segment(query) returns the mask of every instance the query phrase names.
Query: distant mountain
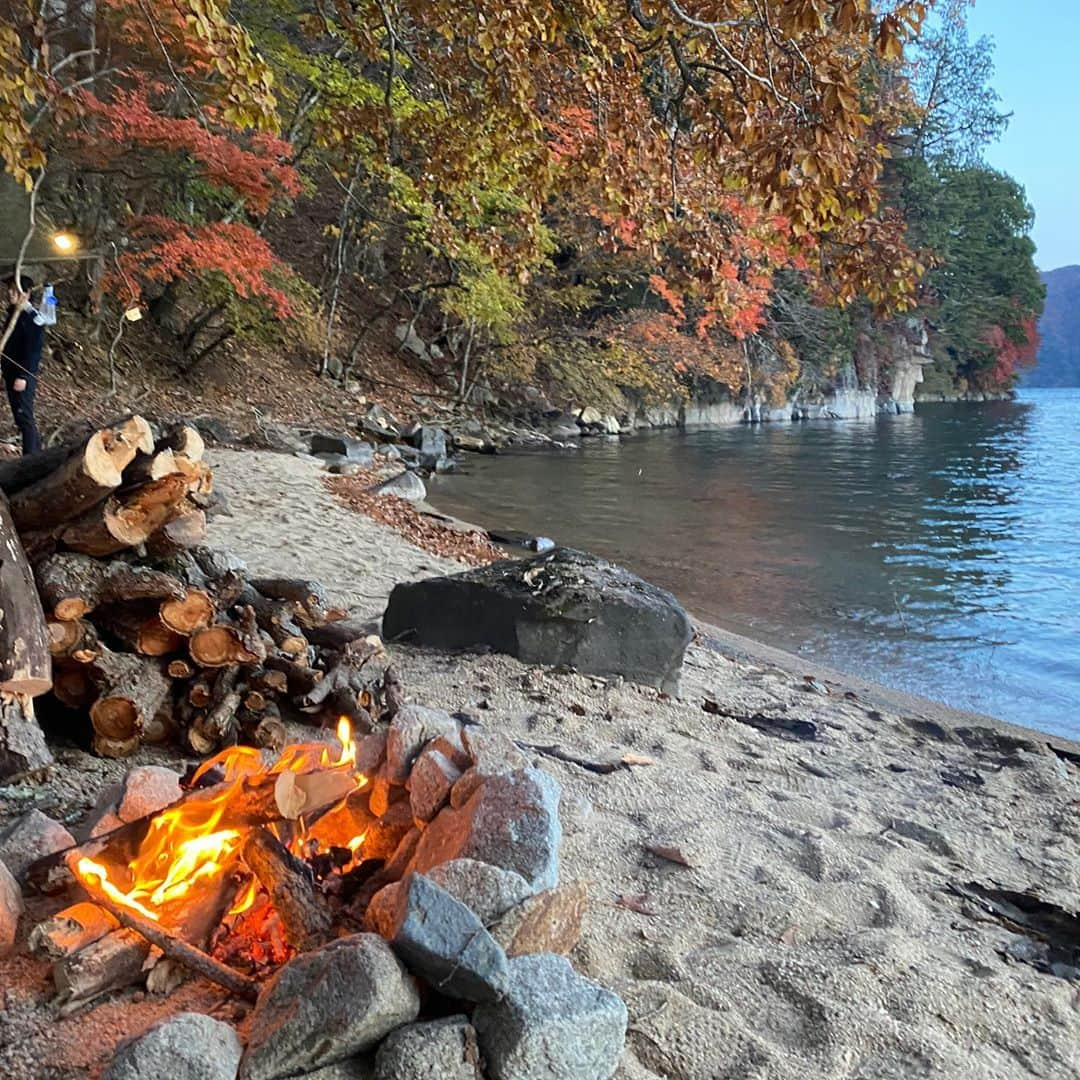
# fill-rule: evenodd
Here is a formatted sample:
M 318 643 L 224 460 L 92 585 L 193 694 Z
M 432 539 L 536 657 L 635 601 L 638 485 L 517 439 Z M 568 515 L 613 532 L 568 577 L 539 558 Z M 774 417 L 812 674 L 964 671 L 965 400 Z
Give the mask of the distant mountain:
M 1044 313 L 1039 324 L 1041 344 L 1036 365 L 1023 380 L 1025 385 L 1043 387 L 1080 386 L 1080 266 L 1072 265 L 1041 274 L 1041 278 L 1047 289 Z

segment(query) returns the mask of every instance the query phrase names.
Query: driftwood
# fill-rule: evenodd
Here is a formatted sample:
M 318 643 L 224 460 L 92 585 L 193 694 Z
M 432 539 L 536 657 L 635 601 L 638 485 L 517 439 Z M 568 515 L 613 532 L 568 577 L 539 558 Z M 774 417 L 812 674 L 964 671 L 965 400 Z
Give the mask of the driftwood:
M 325 943 L 331 935 L 332 919 L 329 909 L 316 889 L 311 872 L 307 865 L 295 857 L 269 832 L 261 828 L 252 830 L 242 848 L 242 857 L 268 894 L 285 930 L 287 939 L 299 951 L 307 951 Z
M 12 515 L 19 532 L 31 532 L 55 527 L 97 505 L 121 484 L 123 470 L 140 450 L 148 454 L 154 450 L 153 434 L 148 423 L 142 417 L 133 417 L 115 427 L 96 432 L 62 464 L 12 497 Z

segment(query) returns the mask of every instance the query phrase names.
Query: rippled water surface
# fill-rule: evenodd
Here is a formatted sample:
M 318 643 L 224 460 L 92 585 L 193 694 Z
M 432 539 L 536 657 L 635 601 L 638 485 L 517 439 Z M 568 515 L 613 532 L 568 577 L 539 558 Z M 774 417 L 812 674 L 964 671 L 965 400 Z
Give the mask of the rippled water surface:
M 896 687 L 1080 739 L 1080 390 L 1026 390 L 1017 402 L 920 406 L 916 415 L 865 422 L 779 424 L 587 441 L 580 452 L 510 454 L 470 460 L 468 474 L 437 478 L 431 496 L 439 506 L 464 518 L 538 534 L 611 557 L 676 593 L 692 612 L 721 626 Z

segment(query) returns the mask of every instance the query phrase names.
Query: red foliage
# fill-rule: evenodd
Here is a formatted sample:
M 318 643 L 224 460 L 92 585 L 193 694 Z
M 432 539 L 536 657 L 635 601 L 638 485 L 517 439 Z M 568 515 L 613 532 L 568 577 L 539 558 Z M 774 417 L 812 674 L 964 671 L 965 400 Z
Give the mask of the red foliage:
M 1013 383 L 1019 369 L 1032 366 L 1036 361 L 1039 345 L 1039 337 L 1036 317 L 1030 316 L 1022 324 L 1023 342 L 1016 343 L 1001 326 L 994 324 L 986 331 L 985 340 L 994 352 L 994 363 L 985 377 L 986 389 L 997 391 L 1009 388 Z
M 139 220 L 131 227 L 132 238 L 143 245 L 139 251 L 125 253 L 120 259 L 121 269 L 128 279 L 137 283 L 166 282 L 216 271 L 224 276 L 240 298 L 262 300 L 279 319 L 290 315 L 289 297 L 272 284 L 268 276 L 272 270 L 285 270 L 262 237 L 247 225 L 236 223 L 217 223 L 201 226 L 189 226 L 164 216 L 151 216 Z M 129 301 L 137 300 L 138 296 L 128 296 Z
M 246 139 L 247 147 L 237 144 L 240 133 L 223 125 L 219 130 L 210 130 L 195 118 L 170 116 L 156 109 L 151 99 L 152 87 L 144 83 L 132 89 L 115 89 L 106 102 L 87 92 L 82 99 L 92 128 L 84 138 L 84 145 L 92 145 L 98 157 L 112 162 L 129 153 L 149 150 L 184 155 L 200 165 L 203 178 L 218 186 L 232 188 L 256 214 L 266 212 L 274 198 L 281 195 L 294 196 L 302 191 L 299 174 L 289 161 L 292 149 L 288 142 L 266 133 L 257 133 Z

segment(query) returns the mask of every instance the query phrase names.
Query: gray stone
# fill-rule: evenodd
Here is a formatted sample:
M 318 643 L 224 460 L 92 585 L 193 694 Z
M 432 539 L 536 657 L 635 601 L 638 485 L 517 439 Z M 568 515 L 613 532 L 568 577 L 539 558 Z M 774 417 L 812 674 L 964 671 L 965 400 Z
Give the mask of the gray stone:
M 12 948 L 16 939 L 19 919 L 24 912 L 25 908 L 19 884 L 4 863 L 0 861 L 0 957 L 5 956 Z
M 458 574 L 395 585 L 383 619 L 383 637 L 448 650 L 486 647 L 530 663 L 568 666 L 593 675 L 618 676 L 676 693 L 684 654 L 691 637 L 691 621 L 673 595 L 598 557 L 564 547 L 521 560 L 502 561 Z
M 375 494 L 382 496 L 392 496 L 404 499 L 411 502 L 420 502 L 427 498 L 427 490 L 422 480 L 414 473 L 405 471 L 378 485 L 372 489 Z
M 372 775 L 385 760 L 386 752 L 387 736 L 385 730 L 376 730 L 356 741 L 356 769 L 366 775 Z
M 394 897 L 395 905 L 388 939 L 394 950 L 412 971 L 441 993 L 451 997 L 473 1002 L 494 1001 L 507 987 L 508 963 L 504 952 L 470 909 L 422 874 L 409 874 Z
M 309 453 L 309 443 L 307 437 L 300 429 L 287 425 L 269 422 L 262 424 L 258 431 L 246 437 L 244 442 L 258 449 L 267 449 L 284 453 Z
M 420 1002 L 413 981 L 388 945 L 376 934 L 357 934 L 337 940 L 321 948 L 298 956 L 283 967 L 265 984 L 252 1015 L 249 1041 L 240 1072 L 241 1080 L 276 1080 L 352 1058 L 376 1045 L 390 1031 L 417 1018 Z
M 461 771 L 440 752 L 429 748 L 421 752 L 412 768 L 407 785 L 410 795 L 410 804 L 414 819 L 424 822 L 430 821 L 447 802 L 453 785 L 461 777 Z
M 399 709 L 388 729 L 386 749 L 387 776 L 391 782 L 401 784 L 405 782 L 416 758 L 429 741 L 443 735 L 452 737 L 460 731 L 458 723 L 444 710 L 409 704 Z
M 310 440 L 310 450 L 313 455 L 333 455 L 361 465 L 370 465 L 374 457 L 374 449 L 370 443 L 350 437 L 324 433 L 313 433 Z
M 383 445 L 376 450 L 376 454 L 388 461 L 398 461 L 402 459 L 401 451 L 395 445 Z
M 478 435 L 468 434 L 454 434 L 454 446 L 459 450 L 470 452 L 492 454 L 496 452 L 496 447 L 493 441 Z
M 504 775 L 487 778 L 461 808 L 445 808 L 423 832 L 410 869 L 422 873 L 453 859 L 471 858 L 516 872 L 524 878 L 534 892 L 552 888 L 558 883 L 559 849 L 561 830 L 558 814 L 560 787 L 549 775 L 535 768 L 526 768 Z
M 509 991 L 500 1001 L 479 1006 L 473 1018 L 490 1077 L 494 1080 L 605 1080 L 614 1073 L 625 1042 L 628 1010 L 617 995 L 577 973 L 563 956 L 536 954 L 512 959 Z
M 27 870 L 37 860 L 74 845 L 75 841 L 70 832 L 62 825 L 36 809 L 30 809 L 0 835 L 0 858 L 17 880 L 23 880 Z
M 352 476 L 357 475 L 363 471 L 364 466 L 356 462 L 352 462 L 345 461 L 327 465 L 327 470 L 330 474 L 340 476 Z
M 130 770 L 123 780 L 123 794 L 116 812 L 123 822 L 131 822 L 161 810 L 181 797 L 180 774 L 170 769 L 158 766 L 140 766 Z
M 392 1033 L 380 1046 L 376 1056 L 375 1080 L 482 1080 L 479 1048 L 475 1031 L 465 1016 L 454 1016 L 430 1022 L 407 1025 Z
M 529 896 L 532 890 L 521 874 L 480 861 L 466 858 L 452 860 L 432 868 L 427 874 L 430 879 L 472 910 L 485 926 L 489 927 L 507 912 Z
M 202 1014 L 190 1012 L 177 1014 L 153 1026 L 138 1038 L 121 1045 L 102 1080 L 235 1080 L 243 1049 L 237 1033 L 227 1024 Z
M 100 837 L 125 823 L 132 822 L 161 810 L 181 797 L 180 774 L 172 770 L 158 766 L 139 766 L 130 770 L 121 782 L 110 786 L 103 790 L 83 829 L 89 837 Z
M 413 445 L 419 450 L 422 462 L 429 467 L 435 467 L 437 462 L 447 457 L 447 439 L 446 432 L 437 426 L 424 424 L 420 426 L 412 438 Z
M 401 425 L 385 408 L 377 404 L 372 404 L 368 409 L 361 421 L 364 432 L 381 441 L 396 441 L 400 436 Z

